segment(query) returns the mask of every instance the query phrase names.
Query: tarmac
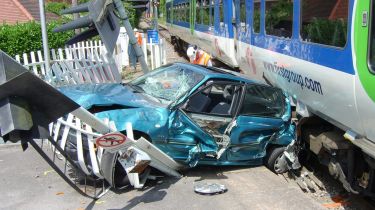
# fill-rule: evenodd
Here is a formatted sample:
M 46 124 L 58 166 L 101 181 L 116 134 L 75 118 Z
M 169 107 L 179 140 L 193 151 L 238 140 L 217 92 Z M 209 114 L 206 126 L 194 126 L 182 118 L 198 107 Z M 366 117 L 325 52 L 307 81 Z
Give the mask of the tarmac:
M 265 210 L 286 209 L 290 210 L 315 209 L 324 209 L 320 203 L 305 194 L 294 184 L 288 181 L 282 176 L 276 175 L 263 166 L 255 167 L 221 167 L 203 166 L 186 171 L 182 178 L 163 177 L 153 181 L 148 182 L 142 190 L 129 189 L 119 192 L 110 191 L 99 200 L 95 200 L 82 196 L 67 184 L 36 152 L 32 147 L 23 152 L 18 144 L 4 145 L 0 146 L 0 194 L 0 209 L 70 209 L 74 210 L 85 209 L 151 209 L 155 210 L 162 209 L 185 209 L 189 210 L 196 209 L 240 209 Z M 208 196 L 195 193 L 193 189 L 194 185 L 201 182 L 219 183 L 226 186 L 228 191 L 222 194 Z

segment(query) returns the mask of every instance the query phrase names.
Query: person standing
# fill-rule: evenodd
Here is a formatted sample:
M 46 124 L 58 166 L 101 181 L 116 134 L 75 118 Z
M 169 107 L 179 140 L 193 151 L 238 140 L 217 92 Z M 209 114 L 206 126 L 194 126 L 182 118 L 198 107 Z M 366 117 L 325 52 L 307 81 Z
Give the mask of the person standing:
M 130 66 L 134 68 L 135 71 L 136 69 L 136 65 L 138 61 L 137 58 L 135 51 L 131 44 L 129 42 L 128 49 L 128 53 Z M 137 42 L 141 47 L 142 45 L 143 40 L 142 38 L 142 34 L 139 32 L 137 28 L 134 28 L 135 38 L 136 36 Z
M 187 56 L 189 57 L 190 61 L 190 63 L 207 66 L 212 66 L 211 56 L 209 54 L 202 50 L 197 48 L 197 46 L 189 46 L 187 50 Z

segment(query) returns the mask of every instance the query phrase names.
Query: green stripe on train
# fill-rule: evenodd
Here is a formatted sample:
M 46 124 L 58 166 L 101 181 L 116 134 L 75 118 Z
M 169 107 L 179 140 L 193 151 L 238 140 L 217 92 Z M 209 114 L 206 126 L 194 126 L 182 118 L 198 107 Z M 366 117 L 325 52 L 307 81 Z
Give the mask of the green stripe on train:
M 354 33 L 354 44 L 357 62 L 356 67 L 357 67 L 358 75 L 363 87 L 371 99 L 375 102 L 375 75 L 371 74 L 369 70 L 368 63 L 368 53 L 369 27 L 371 26 L 362 27 L 362 12 L 367 11 L 370 15 L 370 4 L 371 6 L 370 0 L 356 0 L 357 7 L 355 12 Z M 367 19 L 371 20 L 371 16 Z

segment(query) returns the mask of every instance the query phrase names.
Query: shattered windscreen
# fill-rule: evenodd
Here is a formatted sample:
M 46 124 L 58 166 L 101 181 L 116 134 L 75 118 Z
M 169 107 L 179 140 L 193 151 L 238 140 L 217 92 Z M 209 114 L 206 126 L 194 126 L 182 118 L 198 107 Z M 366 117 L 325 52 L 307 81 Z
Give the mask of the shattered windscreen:
M 189 91 L 204 78 L 204 75 L 192 70 L 183 67 L 179 65 L 174 64 L 174 65 L 165 66 L 160 68 L 137 79 L 131 82 L 130 85 L 142 91 L 146 94 L 155 98 L 162 104 L 168 105 L 178 99 Z

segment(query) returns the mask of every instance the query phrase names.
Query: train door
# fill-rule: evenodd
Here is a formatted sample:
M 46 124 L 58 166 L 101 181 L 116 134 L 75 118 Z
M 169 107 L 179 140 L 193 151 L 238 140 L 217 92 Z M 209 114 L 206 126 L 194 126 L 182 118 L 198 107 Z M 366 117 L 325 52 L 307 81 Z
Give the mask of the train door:
M 375 142 L 375 131 L 374 127 L 375 121 L 375 70 L 375 0 L 365 0 L 363 1 L 358 1 L 355 12 L 356 16 L 356 22 L 354 22 L 354 43 L 356 59 L 356 67 L 358 75 L 357 77 L 355 94 L 358 108 L 358 112 L 361 118 L 363 128 L 368 139 Z

